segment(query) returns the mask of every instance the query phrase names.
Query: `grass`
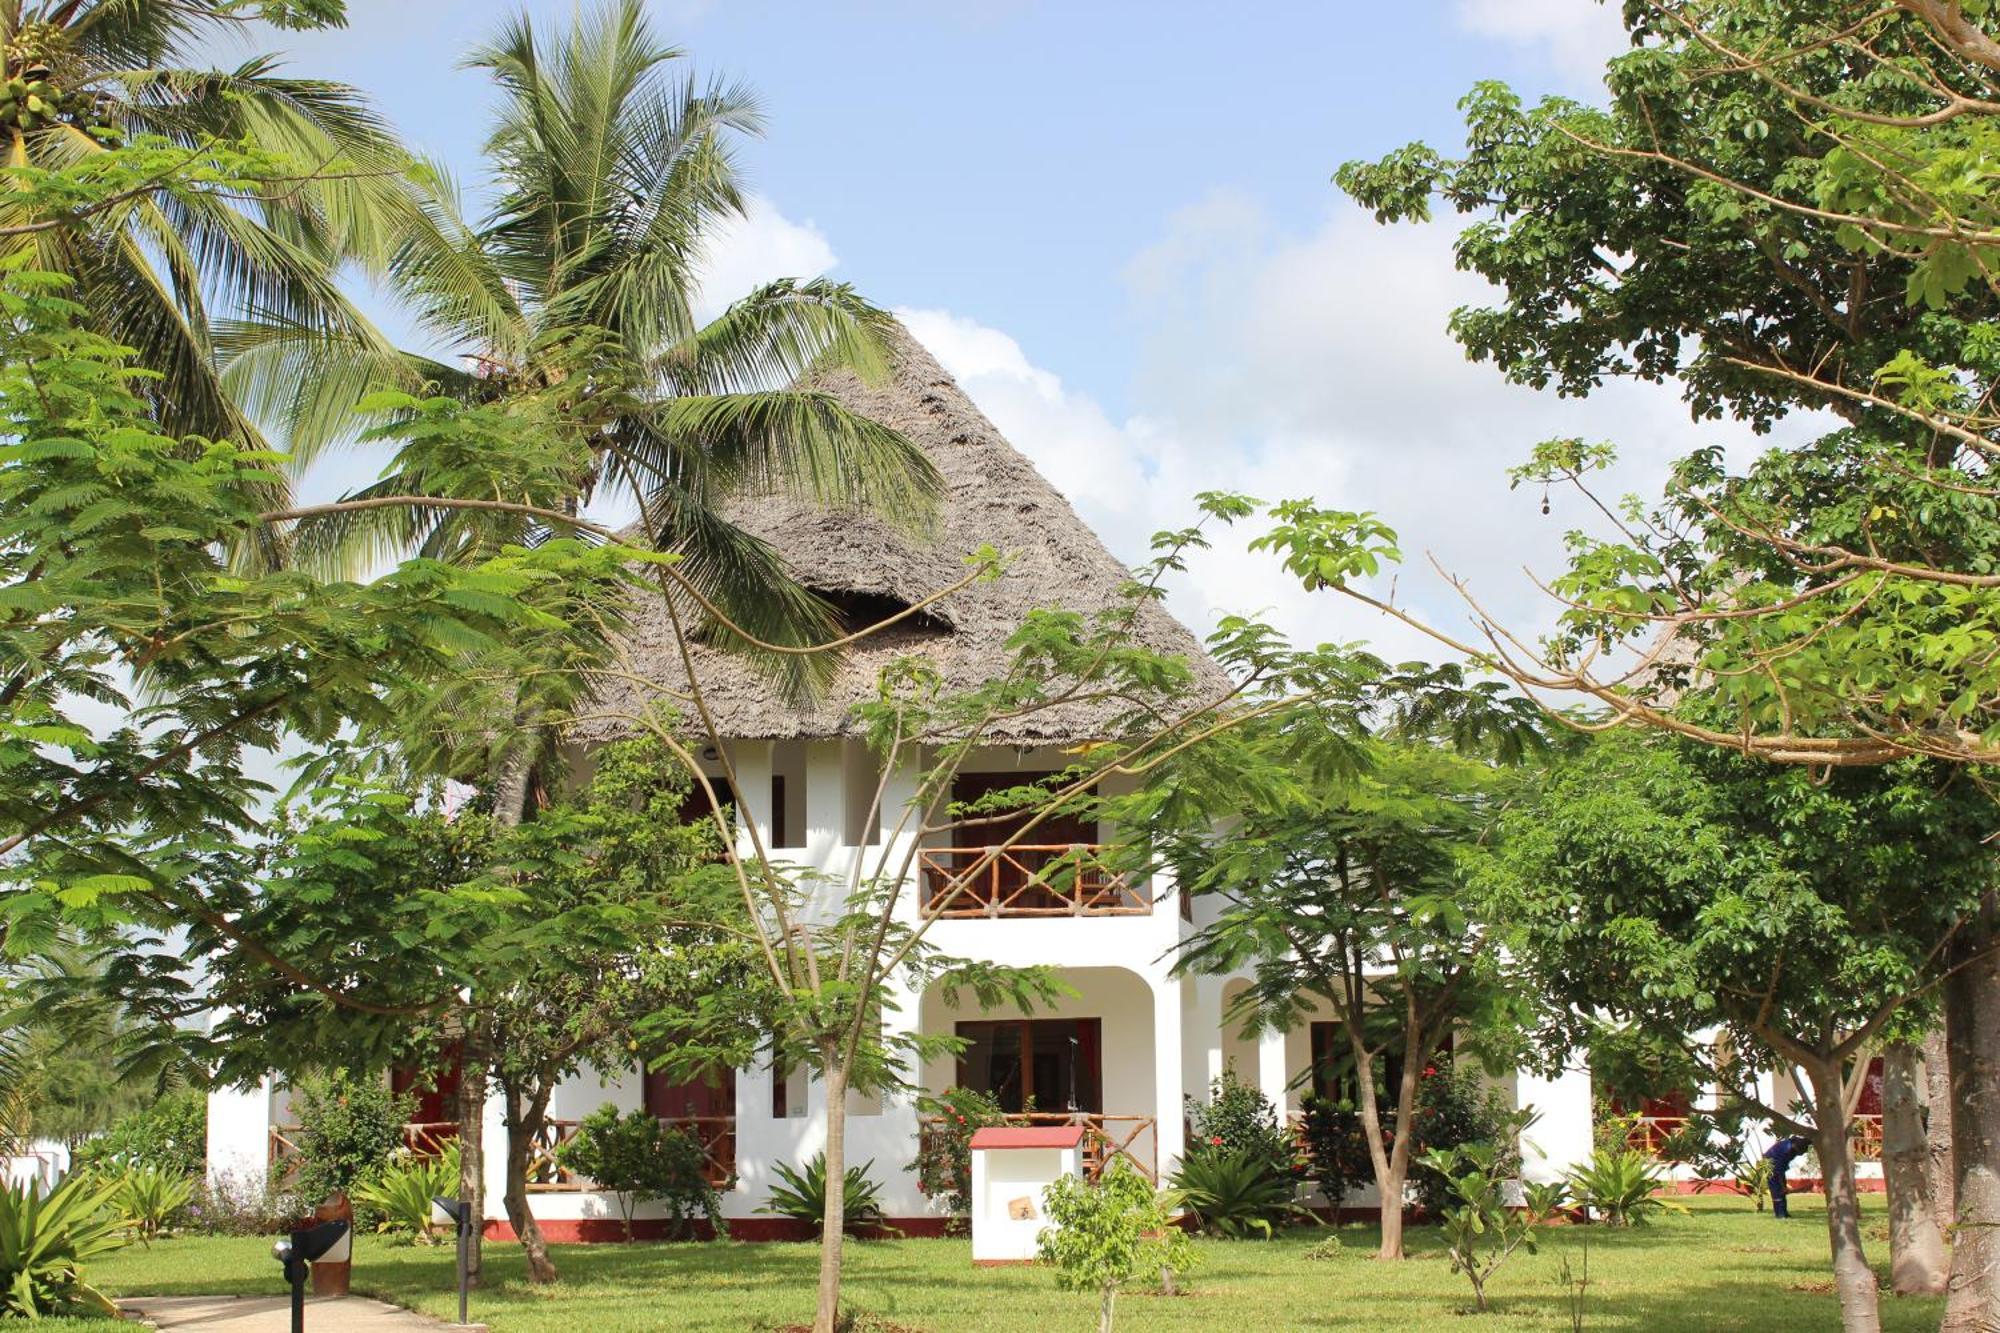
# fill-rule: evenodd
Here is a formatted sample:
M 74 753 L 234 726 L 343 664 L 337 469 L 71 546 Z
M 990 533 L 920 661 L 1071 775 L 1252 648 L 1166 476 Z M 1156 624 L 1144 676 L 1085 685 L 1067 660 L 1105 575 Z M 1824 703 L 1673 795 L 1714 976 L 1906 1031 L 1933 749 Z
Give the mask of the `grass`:
M 1467 1281 L 1448 1270 L 1434 1229 L 1412 1229 L 1410 1262 L 1392 1266 L 1372 1261 L 1373 1229 L 1343 1228 L 1341 1253 L 1324 1261 L 1304 1257 L 1328 1231 L 1299 1230 L 1265 1241 L 1200 1242 L 1201 1263 L 1178 1298 L 1133 1293 L 1119 1299 L 1117 1326 L 1124 1331 L 1235 1329 L 1534 1330 L 1572 1327 L 1558 1272 L 1565 1251 L 1575 1265 L 1588 1238 L 1591 1279 L 1585 1327 L 1595 1330 L 1813 1330 L 1839 1327 L 1818 1198 L 1793 1196 L 1795 1219 L 1783 1224 L 1731 1197 L 1692 1200 L 1692 1212 L 1637 1229 L 1561 1228 L 1545 1232 L 1539 1255 L 1516 1254 L 1491 1282 L 1492 1314 L 1472 1316 Z M 488 1245 L 489 1288 L 473 1294 L 472 1317 L 500 1333 L 632 1333 L 669 1327 L 694 1333 L 747 1333 L 809 1319 L 817 1256 L 809 1244 L 565 1245 L 554 1252 L 564 1280 L 552 1289 L 527 1286 L 516 1246 Z M 1057 1291 L 1049 1272 L 1033 1268 L 973 1269 L 965 1241 L 905 1240 L 851 1244 L 845 1291 L 849 1307 L 904 1330 L 1058 1333 L 1095 1327 L 1095 1302 L 1087 1295 Z M 92 1266 L 91 1279 L 114 1294 L 279 1294 L 284 1290 L 266 1238 L 186 1238 L 126 1249 Z M 456 1318 L 451 1252 L 363 1238 L 356 1246 L 354 1288 L 447 1319 Z M 1941 1301 L 1891 1298 L 1884 1292 L 1882 1313 L 1885 1330 L 1935 1329 Z M 1872 1260 L 1886 1268 L 1887 1246 L 1878 1197 L 1868 1217 Z

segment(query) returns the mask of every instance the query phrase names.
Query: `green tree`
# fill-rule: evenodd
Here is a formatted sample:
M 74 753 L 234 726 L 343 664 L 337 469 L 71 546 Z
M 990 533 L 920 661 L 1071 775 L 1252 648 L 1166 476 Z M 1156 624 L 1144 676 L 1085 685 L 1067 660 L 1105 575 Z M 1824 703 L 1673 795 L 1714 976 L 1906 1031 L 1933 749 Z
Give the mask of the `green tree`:
M 1490 885 L 1530 991 L 1546 997 L 1542 1034 L 1553 1059 L 1585 1052 L 1609 1028 L 1678 1049 L 1690 1067 L 1778 1126 L 1812 1136 L 1827 1195 L 1829 1236 L 1846 1327 L 1877 1328 L 1876 1282 L 1864 1256 L 1849 1137 L 1850 1116 L 1871 1058 L 1898 1023 L 1919 1020 L 1951 966 L 1948 947 L 1991 884 L 1995 860 L 1983 840 L 1991 825 L 1990 798 L 1961 771 L 1923 759 L 1820 775 L 1633 733 L 1614 733 L 1553 768 L 1540 799 L 1506 816 Z M 1760 1067 L 1796 1071 L 1811 1106 L 1806 1118 L 1756 1099 L 1749 1078 Z
M 604 1072 L 643 1065 L 662 1053 L 634 1031 L 722 991 L 746 1024 L 731 1045 L 746 1052 L 757 1044 L 758 977 L 744 943 L 735 888 L 715 861 L 713 828 L 680 820 L 689 782 L 677 759 L 649 741 L 628 741 L 600 749 L 589 778 L 516 827 L 471 810 L 450 818 L 411 790 L 392 762 L 381 777 L 366 777 L 366 757 L 347 753 L 320 767 L 344 772 L 280 822 L 266 845 L 219 855 L 202 871 L 205 898 L 288 963 L 290 975 L 236 949 L 231 936 L 197 926 L 174 951 L 199 963 L 200 982 L 160 966 L 163 940 L 127 939 L 108 989 L 155 1020 L 150 1037 L 235 1081 L 332 1061 L 356 1071 L 457 1062 L 468 1115 L 481 1110 L 488 1086 L 500 1096 L 507 1136 L 503 1201 L 535 1282 L 558 1276 L 527 1196 L 534 1151 L 547 1138 L 549 1102 L 561 1083 L 587 1066 Z M 205 1034 L 188 1032 L 186 1017 L 216 1007 L 226 1012 Z
M 1179 1203 L 1174 1191 L 1162 1191 L 1122 1162 L 1116 1162 L 1093 1185 L 1076 1176 L 1063 1176 L 1043 1190 L 1044 1205 L 1050 1225 L 1039 1233 L 1036 1246 L 1041 1259 L 1055 1268 L 1058 1285 L 1066 1289 L 1093 1292 L 1099 1296 L 1098 1333 L 1113 1333 L 1116 1296 L 1121 1286 L 1158 1278 L 1165 1284 L 1193 1267 L 1197 1257 L 1190 1240 L 1171 1218 Z
M 365 333 L 368 328 L 332 279 L 343 259 L 383 262 L 400 217 L 414 216 L 418 201 L 406 184 L 406 158 L 389 130 L 351 87 L 289 76 L 262 54 L 225 70 L 187 64 L 205 42 L 258 19 L 296 29 L 344 22 L 341 0 L 244 4 L 229 0 L 178 0 L 155 4 L 92 0 L 9 0 L 0 7 L 0 142 L 9 169 L 72 171 L 145 140 L 172 150 L 154 173 L 83 208 L 47 207 L 32 195 L 0 204 L 0 255 L 41 270 L 66 274 L 94 329 L 128 348 L 158 378 L 137 387 L 163 432 L 255 444 L 258 431 L 222 385 L 217 358 L 251 320 L 325 332 Z M 167 189 L 168 178 L 213 165 L 217 149 L 250 148 L 278 155 L 262 178 L 228 190 Z
M 177 925 L 199 920 L 226 934 L 236 928 L 189 889 L 191 868 L 234 847 L 266 789 L 249 771 L 253 757 L 288 740 L 324 745 L 347 728 L 381 728 L 406 714 L 439 682 L 459 678 L 471 658 L 504 670 L 510 632 L 564 624 L 551 608 L 617 623 L 616 592 L 629 587 L 631 555 L 562 541 L 457 567 L 414 560 L 367 582 L 317 582 L 292 572 L 245 575 L 228 569 L 224 555 L 269 533 L 273 458 L 230 442 L 189 442 L 158 433 L 138 387 L 152 382 L 123 348 L 77 326 L 84 309 L 62 296 L 66 280 L 13 268 L 0 277 L 0 620 L 0 759 L 11 775 L 0 804 L 0 854 L 7 856 L 1 929 L 12 957 L 46 950 L 71 931 L 104 928 L 140 915 Z
M 1839 427 L 1734 469 L 1713 449 L 1682 460 L 1658 505 L 1616 503 L 1594 489 L 1610 447 L 1580 440 L 1547 441 L 1515 475 L 1516 483 L 1578 487 L 1591 514 L 1554 589 L 1562 600 L 1560 632 L 1546 642 L 1486 621 L 1477 642 L 1463 642 L 1532 690 L 1581 692 L 1623 718 L 1790 764 L 1875 764 L 1914 752 L 1959 762 L 1990 762 L 2000 750 L 2000 678 L 1987 652 L 2000 611 L 1992 466 L 1996 449 L 1996 197 L 1983 165 L 1994 153 L 2000 22 L 1987 6 L 1939 2 L 1641 0 L 1624 7 L 1635 49 L 1610 64 L 1605 108 L 1552 99 L 1530 107 L 1500 84 L 1480 84 L 1466 101 L 1466 152 L 1451 158 L 1419 143 L 1340 170 L 1339 183 L 1384 219 L 1428 217 L 1434 198 L 1465 217 L 1458 262 L 1498 286 L 1497 303 L 1456 313 L 1452 330 L 1469 352 L 1520 382 L 1585 395 L 1610 376 L 1678 381 L 1696 417 L 1733 418 L 1760 430 L 1804 408 L 1834 413 Z M 1999 900 L 1952 943 L 1957 968 L 1946 983 L 1959 1206 L 1972 1223 L 1958 1234 L 1950 1324 L 1975 1328 L 2000 1293 L 2000 1038 Z M 1683 707 L 1695 685 L 1711 706 L 1697 717 Z
M 1465 858 L 1488 836 L 1518 780 L 1501 766 L 1432 738 L 1456 734 L 1469 749 L 1512 750 L 1539 741 L 1531 705 L 1480 686 L 1464 687 L 1456 670 L 1392 669 L 1365 655 L 1329 655 L 1290 683 L 1308 685 L 1310 704 L 1218 737 L 1134 804 L 1159 808 L 1143 825 L 1185 891 L 1213 905 L 1214 917 L 1183 941 L 1176 967 L 1183 972 L 1229 973 L 1249 966 L 1253 978 L 1228 1018 L 1251 1027 L 1291 1028 L 1321 1004 L 1340 1027 L 1361 1130 L 1380 1195 L 1381 1259 L 1403 1258 L 1403 1218 L 1422 1073 L 1456 1027 L 1477 1028 L 1498 1013 L 1504 998 L 1496 940 L 1470 892 Z M 1392 1086 L 1385 1079 L 1385 1066 L 1399 1070 Z
M 908 1031 L 888 1021 L 900 996 L 936 988 L 951 1004 L 968 995 L 983 1009 L 1041 1004 L 1062 990 L 1049 968 L 1003 966 L 946 955 L 929 941 L 930 929 L 1004 857 L 1054 817 L 1113 818 L 1102 785 L 1142 784 L 1186 749 L 1285 703 L 1235 708 L 1242 687 L 1199 677 L 1184 656 L 1150 646 L 1136 630 L 1163 577 L 1206 540 L 1199 525 L 1157 535 L 1154 555 L 1104 610 L 1037 609 L 1027 613 L 987 678 L 968 690 L 948 689 L 934 663 L 917 654 L 892 660 L 854 712 L 879 775 L 867 806 L 883 837 L 833 880 L 786 865 L 751 822 L 723 841 L 724 864 L 740 896 L 771 1003 L 767 1015 L 777 1064 L 814 1071 L 827 1105 L 825 1191 L 815 1333 L 833 1333 L 840 1321 L 848 1091 L 912 1094 L 911 1071 L 960 1047 L 956 1037 Z M 963 764 L 1002 727 L 1017 728 L 1089 700 L 1117 700 L 1119 711 L 1064 773 L 963 806 L 953 801 L 953 781 Z M 695 749 L 710 745 L 727 768 L 729 740 L 715 728 L 698 671 L 691 681 L 642 680 L 646 691 L 687 708 L 682 725 L 638 705 L 619 709 L 616 717 L 674 750 L 691 773 L 703 774 Z M 667 1068 L 743 1063 L 741 999 L 726 991 L 707 996 L 691 1015 L 671 1015 L 653 1030 L 672 1051 Z M 1210 643 L 1222 665 L 1251 677 L 1290 671 L 1294 657 L 1266 626 L 1232 619 Z M 925 840 L 975 827 L 988 846 L 924 895 L 911 894 Z M 1085 856 L 1061 857 L 1038 873 L 1057 892 L 1106 867 Z M 1200 499 L 1207 521 L 1231 522 L 1249 510 L 1240 497 L 1213 493 Z M 990 549 L 975 553 L 961 586 L 996 574 L 1004 558 Z M 721 785 L 699 775 L 696 784 L 713 819 L 725 820 Z M 672 630 L 683 648 L 695 627 L 677 619 Z M 1012 826 L 1002 838 L 990 828 L 996 811 Z

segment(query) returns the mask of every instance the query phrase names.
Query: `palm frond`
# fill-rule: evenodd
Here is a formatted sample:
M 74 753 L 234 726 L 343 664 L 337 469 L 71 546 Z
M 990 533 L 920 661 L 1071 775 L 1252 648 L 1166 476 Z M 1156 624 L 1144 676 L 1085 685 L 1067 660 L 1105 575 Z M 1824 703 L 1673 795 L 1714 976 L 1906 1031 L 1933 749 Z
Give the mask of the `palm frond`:
M 656 361 L 656 370 L 672 393 L 717 394 L 786 388 L 813 374 L 836 368 L 849 368 L 871 382 L 888 373 L 887 335 L 894 322 L 889 315 L 860 297 L 851 286 L 821 278 L 806 280 L 788 278 L 766 283 L 738 301 L 688 339 L 664 350 Z
M 635 475 L 667 478 L 696 477 L 717 495 L 760 490 L 790 494 L 822 506 L 862 509 L 913 531 L 925 531 L 934 520 L 943 482 L 920 448 L 896 431 L 851 410 L 829 393 L 804 389 L 743 393 L 690 395 L 666 399 L 654 406 L 643 426 L 618 439 L 614 447 L 631 458 Z

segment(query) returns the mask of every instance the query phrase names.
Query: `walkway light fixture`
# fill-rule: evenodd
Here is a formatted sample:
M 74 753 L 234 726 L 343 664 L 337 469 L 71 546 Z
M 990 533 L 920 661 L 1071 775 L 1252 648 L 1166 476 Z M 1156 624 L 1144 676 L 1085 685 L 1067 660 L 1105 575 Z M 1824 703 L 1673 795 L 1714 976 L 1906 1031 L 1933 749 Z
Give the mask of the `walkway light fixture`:
M 469 1199 L 432 1196 L 433 1211 L 454 1226 L 457 1246 L 456 1257 L 458 1300 L 458 1327 L 468 1327 L 469 1253 L 472 1227 L 472 1205 Z
M 305 1285 L 311 1263 L 323 1257 L 351 1231 L 351 1223 L 342 1219 L 334 1219 L 295 1230 L 288 1237 L 273 1243 L 273 1256 L 281 1262 L 291 1293 L 291 1333 L 304 1333 L 304 1309 Z

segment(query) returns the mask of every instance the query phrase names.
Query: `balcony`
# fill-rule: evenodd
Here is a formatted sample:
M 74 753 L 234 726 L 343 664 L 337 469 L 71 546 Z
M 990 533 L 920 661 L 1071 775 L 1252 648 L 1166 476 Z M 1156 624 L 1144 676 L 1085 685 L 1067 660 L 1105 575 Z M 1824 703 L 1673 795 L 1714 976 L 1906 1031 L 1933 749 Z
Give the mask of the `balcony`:
M 687 1133 L 701 1146 L 705 1160 L 704 1177 L 717 1189 L 729 1189 L 735 1180 L 736 1128 L 734 1116 L 660 1117 L 661 1128 Z M 556 1149 L 576 1136 L 580 1120 L 550 1120 L 545 1124 L 530 1151 L 527 1190 L 539 1193 L 581 1192 L 595 1188 L 589 1180 L 563 1168 L 556 1158 Z
M 1150 1116 L 1070 1112 L 1028 1112 L 1006 1114 L 1003 1122 L 1009 1126 L 1081 1126 L 1085 1131 L 1082 1146 L 1084 1174 L 1093 1183 L 1113 1161 L 1121 1160 L 1148 1179 L 1157 1181 L 1157 1139 L 1155 1118 Z M 919 1122 L 919 1137 L 943 1132 L 944 1117 L 922 1117 Z
M 1096 844 L 1018 845 L 1002 849 L 981 847 L 924 849 L 918 854 L 927 911 L 943 919 L 1105 916 L 1143 916 L 1151 913 L 1151 900 L 1146 888 L 1105 867 L 1098 858 L 1102 848 Z

